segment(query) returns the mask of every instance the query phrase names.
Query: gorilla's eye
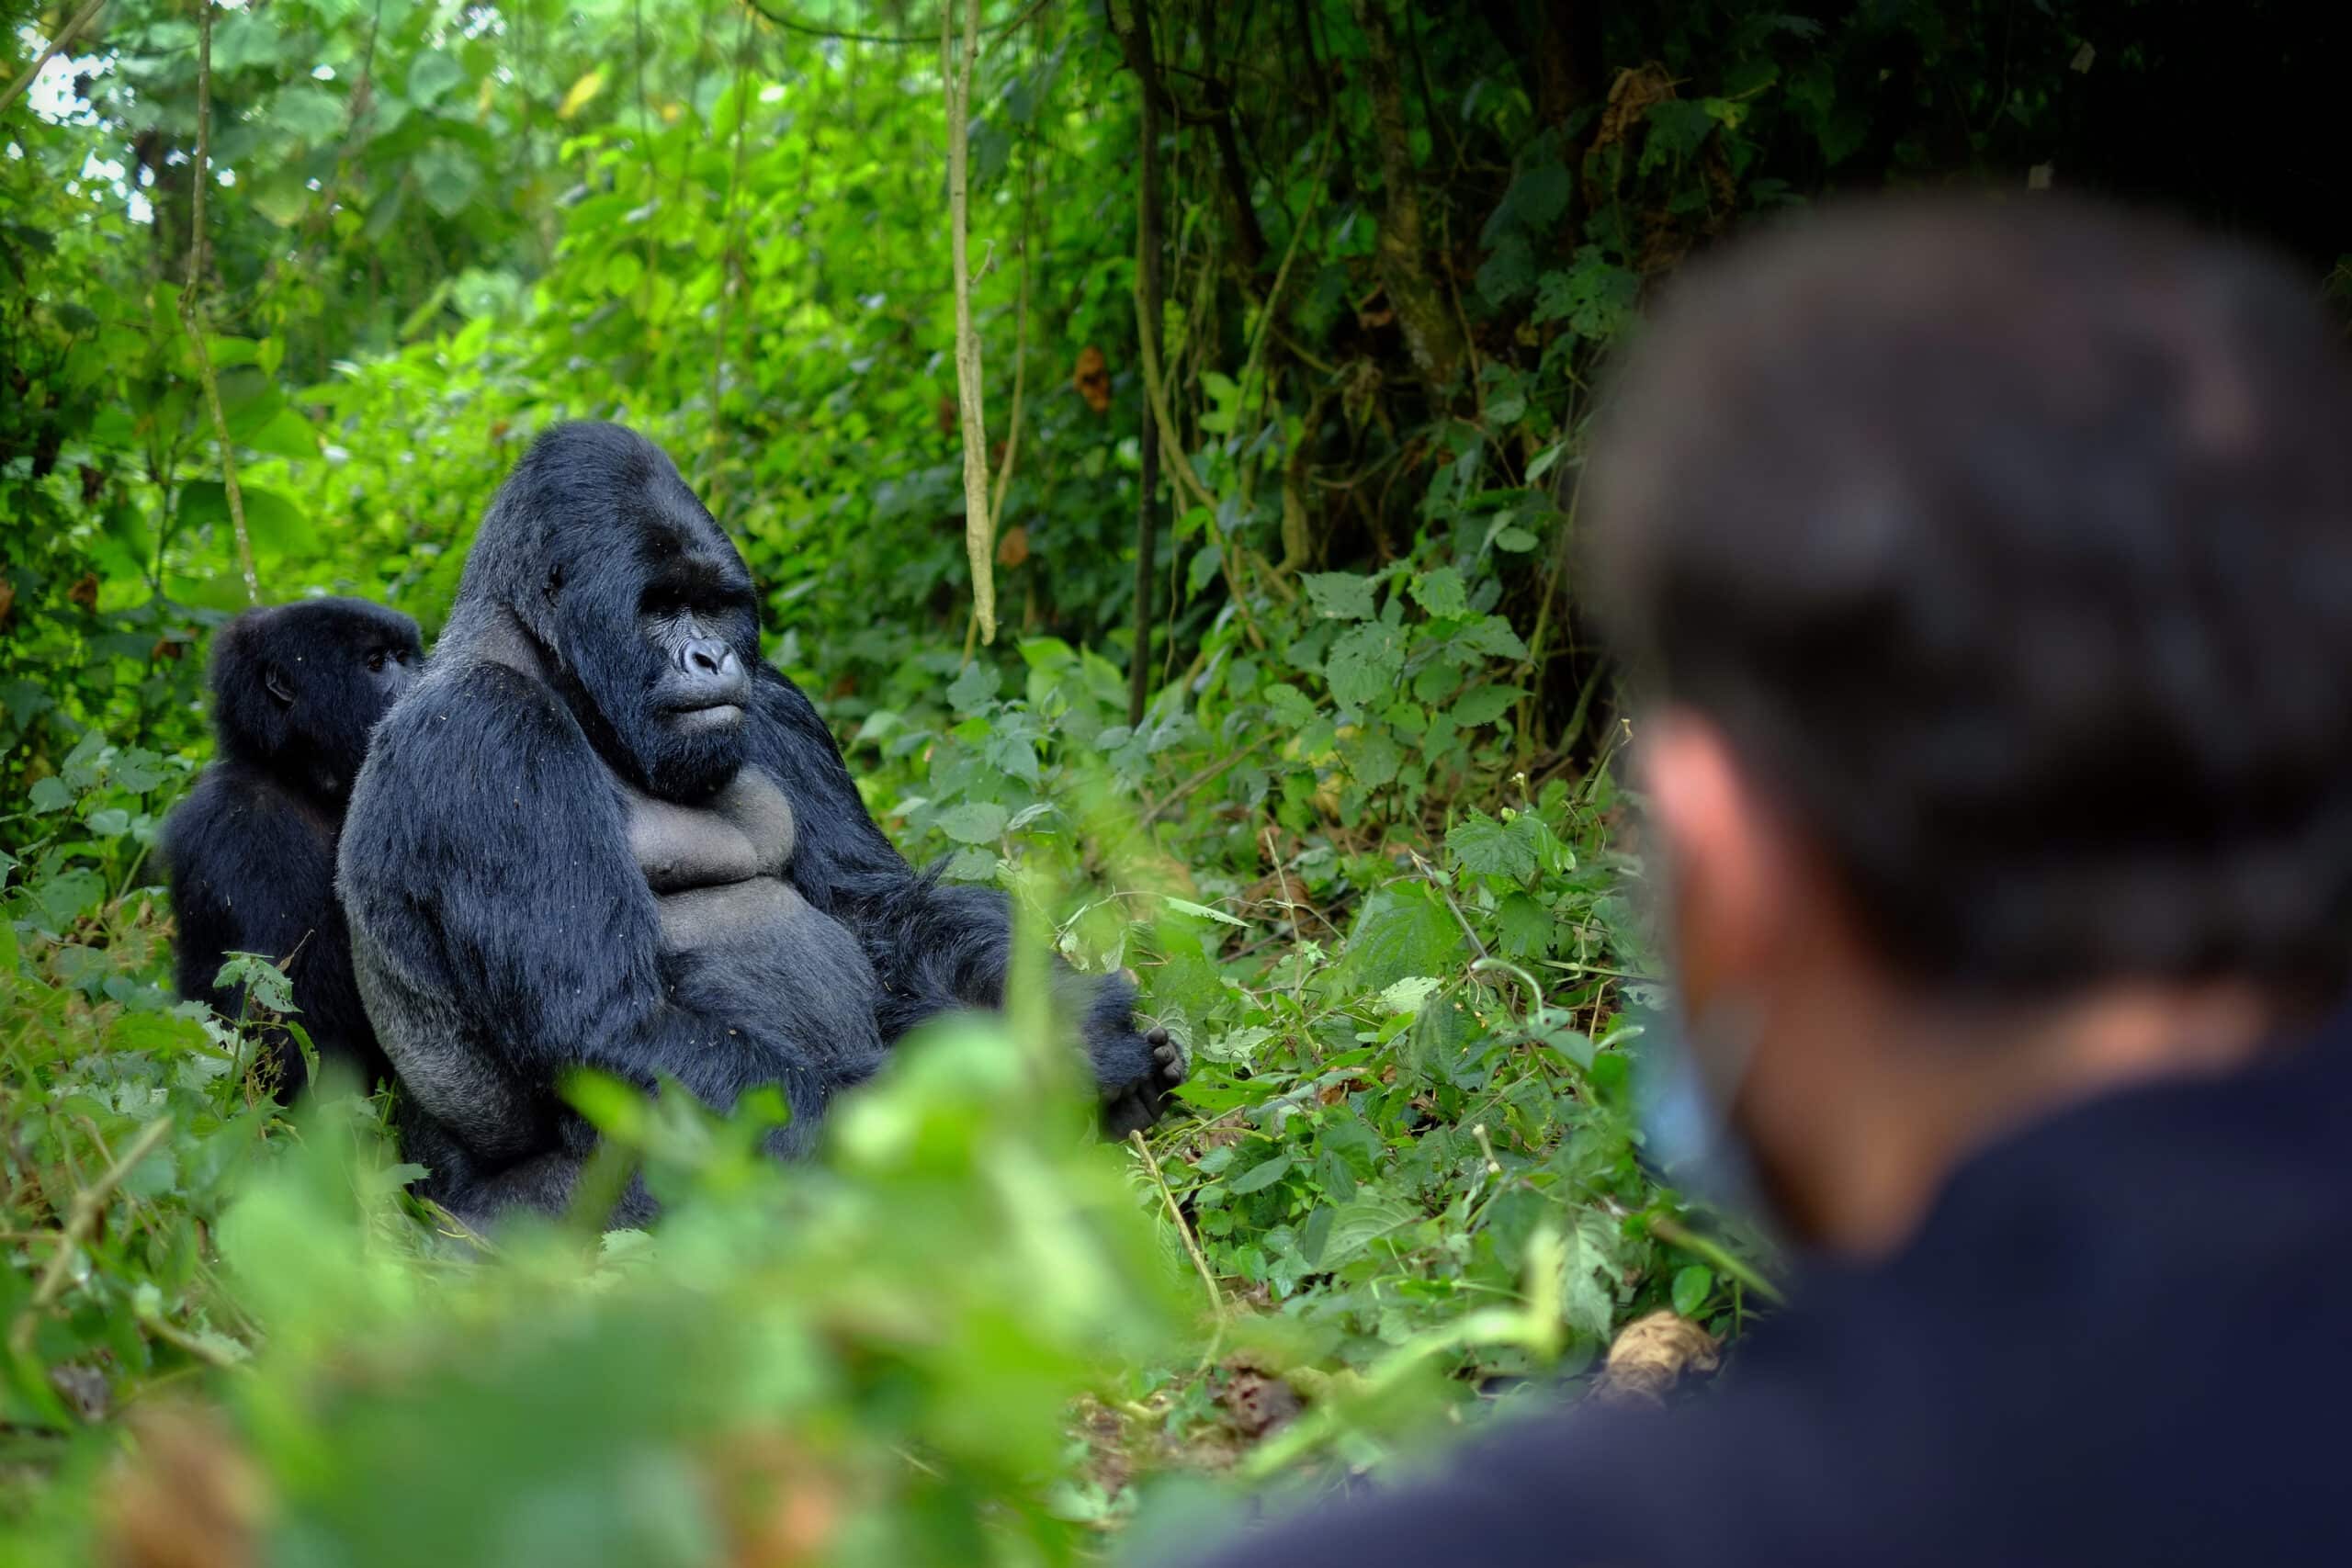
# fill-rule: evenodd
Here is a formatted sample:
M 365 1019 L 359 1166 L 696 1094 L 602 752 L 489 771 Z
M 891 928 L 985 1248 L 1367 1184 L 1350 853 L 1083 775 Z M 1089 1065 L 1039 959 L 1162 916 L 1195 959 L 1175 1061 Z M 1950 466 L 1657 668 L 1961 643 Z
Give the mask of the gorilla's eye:
M 367 667 L 370 672 L 379 673 L 383 671 L 386 660 L 386 652 L 380 649 L 370 652 L 367 657 Z

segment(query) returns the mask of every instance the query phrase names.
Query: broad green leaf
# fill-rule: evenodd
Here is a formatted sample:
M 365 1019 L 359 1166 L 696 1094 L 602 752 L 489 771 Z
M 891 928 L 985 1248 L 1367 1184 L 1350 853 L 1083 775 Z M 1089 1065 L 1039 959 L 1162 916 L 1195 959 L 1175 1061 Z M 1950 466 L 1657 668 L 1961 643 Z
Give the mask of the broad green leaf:
M 1711 1269 L 1702 1265 L 1690 1265 L 1677 1271 L 1672 1280 L 1671 1294 L 1673 1309 L 1683 1317 L 1695 1318 L 1703 1307 L 1713 1288 L 1714 1277 Z
M 1339 572 L 1306 573 L 1303 579 L 1317 614 L 1329 619 L 1370 620 L 1375 613 L 1374 586 L 1371 579 L 1357 573 Z
M 1379 1241 L 1410 1226 L 1421 1217 L 1418 1211 L 1401 1202 L 1362 1190 L 1355 1197 L 1338 1206 L 1326 1242 L 1320 1266 L 1334 1269 L 1364 1255 Z
M 1378 888 L 1367 897 L 1350 933 L 1342 974 L 1355 985 L 1376 992 L 1407 976 L 1451 973 L 1465 962 L 1465 943 L 1460 926 L 1426 882 L 1411 881 Z
M 1550 951 L 1556 922 L 1552 912 L 1524 892 L 1513 891 L 1503 899 L 1496 914 L 1504 955 L 1520 960 L 1543 957 Z
M 280 554 L 315 555 L 321 545 L 307 516 L 294 502 L 276 491 L 241 484 L 241 496 L 249 534 L 256 549 Z M 224 484 L 217 480 L 191 480 L 182 486 L 180 507 L 182 523 L 209 525 L 225 536 L 231 523 Z
M 968 802 L 941 814 L 938 824 L 942 831 L 959 843 L 975 846 L 994 843 L 1003 832 L 1010 818 L 1010 810 L 1002 805 L 985 802 Z
M 312 143 L 323 141 L 341 133 L 346 119 L 346 105 L 342 96 L 307 81 L 282 88 L 263 111 L 264 120 L 277 131 L 300 142 Z
M 428 203 L 445 218 L 454 218 L 472 203 L 481 186 L 481 174 L 476 162 L 465 152 L 449 146 L 434 146 L 418 154 L 412 166 L 413 175 Z
M 1410 591 L 1412 596 L 1430 615 L 1442 618 L 1461 616 L 1469 613 L 1465 587 L 1458 570 L 1446 567 L 1415 577 Z
M 1395 694 L 1403 665 L 1402 635 L 1395 628 L 1376 622 L 1352 626 L 1335 641 L 1327 661 L 1327 678 L 1334 699 L 1350 707 L 1363 708 L 1380 704 Z
M 464 67 L 453 57 L 439 51 L 428 51 L 418 56 L 410 65 L 407 81 L 407 98 L 418 107 L 429 107 L 467 78 Z
M 1481 875 L 1498 876 L 1524 884 L 1537 870 L 1537 853 L 1522 835 L 1512 834 L 1508 826 L 1474 812 L 1469 818 L 1454 827 L 1446 836 L 1446 846 L 1464 869 Z
M 1425 976 L 1415 976 L 1399 979 L 1383 989 L 1377 1002 L 1383 1011 L 1391 1015 L 1418 1014 L 1428 998 L 1443 985 L 1441 979 Z
M 1529 651 L 1507 619 L 1498 615 L 1487 615 L 1471 624 L 1461 635 L 1464 643 L 1480 652 L 1500 658 L 1525 659 Z
M 984 661 L 976 661 L 958 674 L 946 689 L 945 694 L 951 707 L 959 717 L 968 717 L 997 698 L 1000 688 L 999 671 L 994 665 Z
M 1450 707 L 1450 712 L 1456 724 L 1466 728 L 1493 722 L 1510 710 L 1518 700 L 1526 694 L 1521 687 L 1505 684 L 1488 684 L 1477 688 L 1464 694 Z
M 1245 1194 L 1267 1188 L 1289 1172 L 1294 1163 L 1290 1154 L 1279 1154 L 1255 1166 L 1229 1182 L 1229 1190 L 1238 1194 Z
M 30 804 L 34 812 L 46 814 L 62 809 L 70 806 L 74 797 L 67 786 L 58 778 L 51 776 L 37 780 L 32 785 L 29 794 Z

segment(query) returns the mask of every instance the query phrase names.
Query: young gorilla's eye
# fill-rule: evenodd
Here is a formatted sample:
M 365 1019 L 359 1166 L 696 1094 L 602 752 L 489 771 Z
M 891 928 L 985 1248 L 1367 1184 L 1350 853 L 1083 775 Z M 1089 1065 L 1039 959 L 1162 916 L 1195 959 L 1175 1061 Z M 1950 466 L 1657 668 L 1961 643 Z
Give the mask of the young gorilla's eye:
M 381 649 L 369 652 L 367 658 L 367 667 L 370 672 L 379 673 L 383 671 L 386 660 L 386 654 Z

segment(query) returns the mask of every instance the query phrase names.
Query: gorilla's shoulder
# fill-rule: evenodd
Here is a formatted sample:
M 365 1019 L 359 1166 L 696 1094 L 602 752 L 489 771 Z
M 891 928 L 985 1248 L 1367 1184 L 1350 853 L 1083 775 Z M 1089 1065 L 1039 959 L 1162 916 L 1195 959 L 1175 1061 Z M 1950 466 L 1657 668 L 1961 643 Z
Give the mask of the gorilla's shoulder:
M 371 740 L 371 764 L 379 757 L 405 769 L 455 754 L 478 757 L 486 750 L 519 745 L 539 753 L 549 748 L 587 747 L 585 737 L 559 695 L 542 681 L 494 660 L 468 658 L 437 664 L 387 715 Z
M 164 864 L 175 870 L 187 868 L 207 856 L 236 860 L 251 843 L 276 840 L 297 827 L 318 832 L 329 829 L 317 813 L 262 770 L 230 759 L 219 759 L 203 768 L 190 790 L 169 810 L 157 850 Z

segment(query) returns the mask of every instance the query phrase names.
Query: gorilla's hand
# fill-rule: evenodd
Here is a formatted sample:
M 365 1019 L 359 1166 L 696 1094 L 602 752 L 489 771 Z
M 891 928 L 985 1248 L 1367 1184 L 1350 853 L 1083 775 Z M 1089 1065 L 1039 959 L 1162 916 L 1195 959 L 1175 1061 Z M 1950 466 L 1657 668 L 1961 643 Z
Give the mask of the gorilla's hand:
M 1133 1013 L 1137 990 L 1131 971 L 1102 978 L 1085 1013 L 1082 1033 L 1102 1100 L 1104 1131 L 1112 1138 L 1125 1138 L 1129 1133 L 1150 1127 L 1165 1111 L 1170 1094 L 1186 1077 L 1187 1067 L 1182 1052 L 1161 1026 L 1139 1032 Z

